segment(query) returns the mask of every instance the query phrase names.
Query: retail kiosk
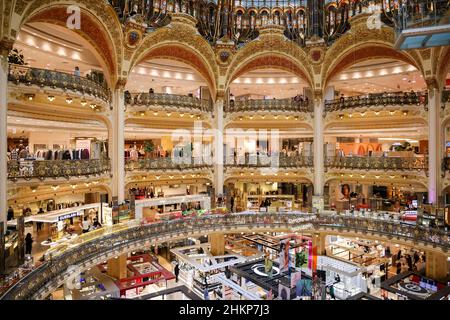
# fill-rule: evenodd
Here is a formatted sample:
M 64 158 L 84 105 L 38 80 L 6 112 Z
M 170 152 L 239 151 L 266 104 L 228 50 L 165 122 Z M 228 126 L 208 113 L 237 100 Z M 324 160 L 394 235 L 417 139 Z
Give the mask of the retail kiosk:
M 190 203 L 194 206 L 199 204 L 202 211 L 210 211 L 210 197 L 205 195 L 187 195 L 185 196 L 180 196 L 161 198 L 156 198 L 137 200 L 135 202 L 135 219 L 141 220 L 144 218 L 150 220 L 169 219 L 178 213 L 181 217 L 183 211 L 181 206 L 185 204 L 188 209 Z M 158 212 L 158 207 L 162 207 L 162 212 Z

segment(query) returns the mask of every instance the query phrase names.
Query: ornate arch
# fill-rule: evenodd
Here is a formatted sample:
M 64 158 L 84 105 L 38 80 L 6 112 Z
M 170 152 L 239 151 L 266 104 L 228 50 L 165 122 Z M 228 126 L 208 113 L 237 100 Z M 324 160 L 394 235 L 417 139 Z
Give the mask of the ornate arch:
M 437 57 L 435 57 L 435 73 L 436 73 L 439 86 L 443 86 L 446 79 L 447 73 L 450 72 L 450 46 L 445 46 L 447 47 L 441 47 L 437 50 L 439 50 Z
M 274 67 L 291 72 L 305 80 L 312 89 L 312 72 L 309 66 L 310 64 L 307 56 L 303 49 L 291 42 L 283 38 L 282 34 L 278 35 L 261 35 L 261 39 L 251 42 L 237 52 L 232 59 L 225 75 L 225 83 L 227 88 L 233 80 L 244 73 L 256 69 Z
M 415 67 L 423 73 L 422 61 L 418 53 L 412 50 L 406 51 L 398 51 L 393 48 L 395 34 L 392 28 L 384 27 L 379 30 L 367 28 L 367 15 L 357 18 L 353 20 L 351 30 L 343 36 L 338 39 L 327 51 L 322 65 L 321 76 L 323 89 L 332 77 L 352 64 L 371 59 L 382 58 L 387 58 L 405 62 Z
M 69 15 L 66 10 L 68 6 L 75 5 L 80 7 L 81 19 L 81 29 L 73 30 L 87 40 L 95 49 L 98 56 L 100 56 L 109 74 L 109 82 L 113 83 L 116 76 L 121 72 L 120 67 L 122 63 L 123 34 L 121 25 L 112 7 L 106 1 L 90 0 L 76 0 L 72 1 L 64 0 L 19 0 L 15 2 L 14 13 L 21 17 L 18 19 L 11 19 L 9 27 L 10 36 L 16 38 L 21 27 L 27 22 L 48 22 L 59 25 L 66 25 Z
M 160 29 L 149 35 L 142 41 L 134 52 L 128 50 L 129 59 L 130 63 L 128 73 L 139 63 L 144 60 L 152 58 L 162 58 L 173 59 L 184 62 L 192 67 L 204 77 L 214 98 L 216 92 L 218 75 L 218 69 L 214 52 L 208 42 L 200 35 L 191 26 L 175 22 L 166 27 Z

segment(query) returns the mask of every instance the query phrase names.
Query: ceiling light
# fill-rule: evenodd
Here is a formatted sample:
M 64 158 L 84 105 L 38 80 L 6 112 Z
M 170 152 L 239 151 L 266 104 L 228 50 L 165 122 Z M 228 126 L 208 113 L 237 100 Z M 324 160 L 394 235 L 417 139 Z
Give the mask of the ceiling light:
M 363 118 L 365 116 L 365 112 L 362 112 L 360 113 Z
M 24 96 L 28 99 L 26 100 L 32 101 L 34 99 L 35 95 L 33 94 L 27 94 Z
M 276 115 L 275 114 L 274 119 L 278 119 L 278 115 Z
M 168 111 L 167 116 L 170 117 L 171 115 L 170 111 L 169 113 Z
M 376 110 L 375 115 L 379 115 L 380 113 L 381 112 L 377 111 Z
M 58 185 L 54 185 L 50 187 L 55 191 L 60 187 Z
M 265 115 L 262 115 L 261 118 L 264 119 L 265 119 Z
M 243 119 L 242 115 L 240 118 L 239 116 L 239 120 L 242 121 Z
M 284 117 L 286 118 L 287 121 L 290 117 L 291 116 L 289 116 Z
M 394 115 L 395 111 L 391 111 L 389 112 L 391 116 Z
M 70 188 L 75 189 L 77 185 L 75 184 L 74 184 L 70 186 L 72 187 Z
M 96 105 L 96 104 L 91 103 L 90 106 L 90 108 L 94 110 L 97 106 Z
M 67 97 L 66 100 L 67 104 L 71 104 L 73 101 L 74 100 L 70 97 Z
M 160 178 L 160 176 L 156 176 L 156 179 L 159 180 Z
M 200 120 L 201 118 L 201 116 L 199 115 L 197 115 L 197 120 Z
M 352 118 L 353 114 L 351 113 L 347 115 L 350 117 L 348 118 Z
M 343 119 L 344 117 L 343 113 L 342 115 L 341 113 L 339 116 L 339 119 Z
M 180 113 L 180 117 L 184 117 L 184 113 Z
M 51 102 L 53 102 L 55 100 L 55 96 L 51 95 L 48 95 L 47 99 Z
M 158 115 L 158 112 L 154 111 L 156 112 L 153 112 L 153 115 L 156 116 Z
M 408 113 L 408 111 L 406 110 L 405 111 L 404 109 L 403 114 L 405 117 Z
M 140 111 L 140 116 L 145 116 L 145 112 L 143 110 L 141 113 Z
M 83 106 L 84 106 L 88 103 L 84 100 L 81 100 L 80 104 Z
M 190 118 L 193 118 L 194 116 L 194 114 L 192 114 L 191 113 Z

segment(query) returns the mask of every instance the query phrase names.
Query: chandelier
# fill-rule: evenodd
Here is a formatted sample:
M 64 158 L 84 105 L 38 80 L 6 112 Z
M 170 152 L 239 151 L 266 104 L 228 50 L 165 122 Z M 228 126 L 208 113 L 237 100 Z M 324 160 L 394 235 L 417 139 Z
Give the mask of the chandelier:
M 183 13 L 191 16 L 196 19 L 199 33 L 214 46 L 218 41 L 232 42 L 238 47 L 258 37 L 261 29 L 273 26 L 281 26 L 284 30 L 284 34 L 287 38 L 301 46 L 306 45 L 308 41 L 320 41 L 329 46 L 338 38 L 349 30 L 351 18 L 359 14 L 367 13 L 371 14 L 378 10 L 384 23 L 390 26 L 397 27 L 406 17 L 400 13 L 408 11 L 408 18 L 422 16 L 444 10 L 445 6 L 448 10 L 448 0 L 278 0 L 109 0 L 123 24 L 130 20 L 143 23 L 149 32 L 169 24 L 171 20 L 171 13 Z

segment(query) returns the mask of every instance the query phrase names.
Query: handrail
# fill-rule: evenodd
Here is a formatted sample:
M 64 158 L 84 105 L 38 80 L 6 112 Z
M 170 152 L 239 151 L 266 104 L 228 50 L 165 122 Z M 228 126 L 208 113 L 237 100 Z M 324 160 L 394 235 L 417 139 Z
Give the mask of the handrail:
M 67 178 L 81 176 L 86 176 L 102 174 L 111 170 L 111 163 L 109 159 L 83 159 L 81 160 L 24 160 L 18 161 L 14 160 L 8 161 L 8 179 L 14 181 L 21 179 L 29 180 L 35 178 L 43 180 L 47 178 L 54 178 L 63 177 Z
M 10 64 L 9 66 L 8 81 L 16 83 L 16 84 L 23 83 L 29 86 L 34 85 L 41 87 L 61 88 L 65 91 L 70 90 L 74 92 L 78 92 L 83 95 L 87 94 L 101 99 L 106 102 L 110 102 L 110 94 L 109 89 L 94 81 L 85 77 L 78 76 L 68 73 L 53 70 L 34 68 L 26 66 Z
M 154 158 L 140 159 L 136 160 L 126 159 L 125 164 L 125 171 L 154 170 L 163 170 L 172 169 L 176 170 L 195 169 L 211 167 L 213 165 L 203 162 L 202 158 L 198 159 L 191 157 L 186 159 L 180 158 L 173 158 L 168 157 L 164 158 Z
M 428 170 L 428 157 L 386 157 L 364 156 L 337 156 L 335 157 L 325 157 L 325 167 L 345 169 L 388 170 Z
M 237 100 L 230 100 L 224 111 L 229 113 L 236 112 L 253 112 L 257 111 L 266 112 L 276 111 L 287 112 L 313 112 L 313 105 L 311 101 L 307 101 L 297 100 L 293 98 L 287 98 L 283 99 L 259 99 Z
M 62 282 L 69 267 L 75 265 L 79 266 L 99 257 L 104 257 L 114 255 L 121 250 L 126 250 L 133 245 L 143 245 L 145 241 L 165 238 L 187 233 L 196 234 L 204 234 L 210 232 L 231 232 L 247 229 L 254 231 L 270 229 L 295 231 L 301 228 L 310 232 L 320 231 L 368 233 L 375 233 L 382 237 L 395 238 L 416 243 L 419 242 L 447 252 L 450 245 L 450 233 L 445 231 L 397 222 L 380 218 L 367 218 L 329 214 L 281 213 L 240 213 L 236 214 L 220 214 L 208 215 L 187 219 L 180 219 L 144 225 L 140 225 L 138 221 L 103 228 L 80 236 L 68 242 L 53 249 L 44 266 L 27 275 L 10 288 L 2 298 L 7 300 L 24 299 L 31 299 L 41 290 L 45 290 L 56 281 Z
M 339 111 L 356 108 L 378 106 L 397 105 L 414 106 L 412 105 L 421 106 L 425 106 L 428 102 L 428 98 L 426 93 L 416 92 L 398 92 L 396 93 L 392 93 L 372 94 L 347 97 L 342 97 L 338 99 L 330 100 L 325 100 L 325 112 Z
M 232 155 L 225 158 L 224 167 L 259 167 L 263 168 L 268 167 L 294 168 L 311 167 L 313 166 L 313 156 L 304 156 L 300 155 L 286 156 L 281 154 L 273 157 L 269 156 L 262 157 L 262 156 L 255 154 L 247 154 L 242 156 L 236 156 Z
M 133 93 L 125 92 L 125 102 L 127 105 L 138 106 L 144 106 L 149 107 L 153 106 L 172 107 L 191 109 L 195 109 L 199 110 L 203 112 L 212 112 L 212 106 L 209 101 L 205 100 L 197 99 L 199 98 L 183 95 L 170 94 L 160 93 Z

